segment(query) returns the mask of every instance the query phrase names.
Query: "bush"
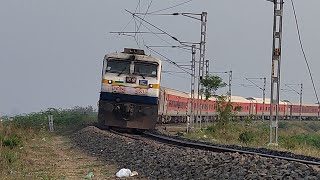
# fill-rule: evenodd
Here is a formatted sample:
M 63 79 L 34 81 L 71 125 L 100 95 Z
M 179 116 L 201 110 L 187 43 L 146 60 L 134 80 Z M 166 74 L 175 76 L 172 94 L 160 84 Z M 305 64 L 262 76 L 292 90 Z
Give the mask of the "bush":
M 320 137 L 318 136 L 317 138 L 316 136 L 312 138 L 311 141 L 311 145 L 312 145 L 317 148 L 320 148 Z
M 288 149 L 294 149 L 299 143 L 293 139 L 296 139 L 293 137 L 289 137 L 279 136 L 279 143 L 283 144 L 284 147 Z
M 281 137 L 279 138 L 282 143 L 283 143 L 286 148 L 292 149 L 299 145 L 302 146 L 306 146 L 304 145 L 310 146 L 317 147 L 315 148 L 320 148 L 320 136 L 318 135 L 312 135 L 308 134 L 304 135 L 305 134 L 299 134 L 301 135 L 297 135 L 290 137 Z
M 279 122 L 278 124 L 278 128 L 281 129 L 288 129 L 290 126 L 288 122 Z
M 245 116 L 244 122 L 247 124 L 251 124 L 253 121 L 253 115 L 251 115 L 246 117 Z
M 309 123 L 308 125 L 307 123 L 307 128 L 308 128 L 316 132 L 320 130 L 320 124 L 318 123 Z
M 206 131 L 212 133 L 216 131 L 216 129 L 214 125 L 211 125 L 207 127 Z
M 17 157 L 16 153 L 9 151 L 5 151 L 3 154 L 3 158 L 7 163 L 12 164 L 15 162 L 16 162 L 17 158 Z
M 18 137 L 14 136 L 12 137 L 8 137 L 3 139 L 2 142 L 2 146 L 6 146 L 11 148 L 12 149 L 17 146 L 20 145 L 21 145 L 21 139 Z
M 246 131 L 242 133 L 239 135 L 239 141 L 243 143 L 248 144 L 254 141 L 255 137 L 254 133 L 251 131 Z
M 48 127 L 48 115 L 53 115 L 54 125 L 55 129 L 60 127 L 64 127 L 80 125 L 85 123 L 87 122 L 91 122 L 96 121 L 97 117 L 97 114 L 91 106 L 85 107 L 85 108 L 75 106 L 77 107 L 75 107 L 71 109 L 63 109 L 65 110 L 50 108 L 48 110 L 36 113 L 32 113 L 24 115 L 15 116 L 13 121 L 12 121 L 15 127 L 26 129 L 26 128 L 30 128 L 36 130 L 40 130 L 47 129 Z

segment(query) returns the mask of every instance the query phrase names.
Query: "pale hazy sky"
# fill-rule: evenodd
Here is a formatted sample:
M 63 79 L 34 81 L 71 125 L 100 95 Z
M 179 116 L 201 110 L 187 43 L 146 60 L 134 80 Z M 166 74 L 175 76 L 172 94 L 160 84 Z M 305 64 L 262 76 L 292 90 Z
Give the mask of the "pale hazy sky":
M 124 9 L 134 11 L 139 0 L 59 0 L 0 0 L 0 114 L 22 113 L 36 111 L 50 107 L 66 108 L 74 106 L 96 105 L 99 96 L 102 59 L 107 52 L 122 51 L 124 47 L 139 47 L 133 38 L 107 33 L 111 31 L 121 31 L 132 18 Z M 205 58 L 210 60 L 210 71 L 225 71 L 234 70 L 234 79 L 232 89 L 234 95 L 240 95 L 246 97 L 261 97 L 261 90 L 254 88 L 245 88 L 240 84 L 250 84 L 243 79 L 247 77 L 266 77 L 270 80 L 273 8 L 273 4 L 263 0 L 226 0 L 222 1 L 204 0 L 195 0 L 185 5 L 162 13 L 183 12 L 201 13 L 203 10 L 208 12 L 207 52 Z M 288 0 L 285 4 L 284 17 L 282 69 L 282 84 L 289 83 L 304 83 L 304 101 L 310 103 L 316 102 L 311 83 L 303 57 L 299 48 L 291 4 Z M 317 88 L 320 91 L 319 57 L 320 27 L 318 19 L 320 15 L 320 2 L 316 0 L 299 1 L 295 0 L 303 41 Z M 147 16 L 146 19 L 181 40 L 186 41 L 198 42 L 200 38 L 200 26 L 199 21 L 178 16 Z M 162 86 L 189 91 L 189 81 L 187 75 L 179 74 L 181 77 L 163 74 Z M 159 48 L 156 50 L 173 60 L 179 62 L 188 62 L 190 58 L 190 52 L 167 48 Z M 153 0 L 149 11 L 153 11 L 184 2 L 186 0 Z M 164 41 L 153 35 L 143 35 L 144 43 L 141 37 L 137 38 L 142 49 L 145 45 L 167 45 Z M 281 99 L 288 99 L 296 103 L 299 98 L 297 94 L 290 92 L 281 92 Z M 141 0 L 141 5 L 138 10 L 145 12 L 151 0 Z M 174 66 L 164 63 L 164 70 L 178 71 Z M 124 30 L 134 31 L 135 25 L 133 20 Z M 165 35 L 161 37 L 173 44 L 177 44 Z M 270 97 L 270 81 L 267 86 L 267 97 Z M 147 31 L 143 25 L 140 31 Z M 221 74 L 223 78 L 227 79 L 226 75 Z M 223 88 L 220 93 L 227 92 Z

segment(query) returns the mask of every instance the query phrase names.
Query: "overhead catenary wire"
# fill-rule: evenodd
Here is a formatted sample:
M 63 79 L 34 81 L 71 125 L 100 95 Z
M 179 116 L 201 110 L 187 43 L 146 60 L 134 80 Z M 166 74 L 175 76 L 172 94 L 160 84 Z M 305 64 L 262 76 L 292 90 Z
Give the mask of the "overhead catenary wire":
M 168 72 L 162 72 L 166 74 L 167 74 L 181 78 L 186 79 L 190 79 L 190 77 L 188 76 L 182 76 L 174 73 Z
M 193 1 L 194 0 L 190 0 L 183 2 L 169 7 L 162 9 L 151 12 L 147 13 L 149 14 L 152 14 L 164 11 L 170 9 L 183 5 L 189 3 Z
M 152 4 L 153 0 L 150 0 L 150 2 L 145 13 L 144 12 L 142 20 L 144 20 L 146 16 L 146 15 L 148 12 Z M 140 24 L 138 28 L 137 27 L 137 32 L 139 32 L 142 24 L 142 21 L 140 21 Z
M 155 33 L 157 32 L 152 31 L 149 27 L 142 23 L 142 27 L 143 25 L 146 29 L 150 31 L 150 33 L 151 33 L 163 41 L 169 45 L 171 46 L 169 47 L 177 47 L 178 49 L 188 53 L 190 52 L 189 49 L 187 49 L 174 45 L 160 36 L 159 35 L 160 33 Z M 162 32 L 161 33 L 161 34 L 166 34 Z M 138 18 L 137 21 L 139 21 Z M 147 47 L 152 47 L 150 46 L 149 46 Z M 146 44 L 145 46 L 147 46 Z
M 148 30 L 154 35 L 156 36 L 163 41 L 167 43 L 167 44 L 172 46 L 172 44 L 166 40 L 162 38 L 162 37 L 157 34 L 160 34 L 153 31 L 148 27 L 142 23 L 143 26 Z M 134 15 L 134 19 L 140 22 L 140 21 L 143 22 L 142 21 L 135 18 L 135 17 Z M 167 33 L 161 32 L 162 34 L 166 34 Z
M 246 80 L 250 82 L 255 86 L 259 88 L 261 90 L 263 90 L 263 88 L 261 87 L 251 79 L 258 79 L 256 78 L 245 78 Z M 260 77 L 259 79 L 261 79 Z
M 174 73 L 181 74 L 185 74 L 186 72 L 172 71 L 162 71 L 162 73 Z
M 142 13 L 136 13 L 136 12 L 139 6 L 140 9 L 140 0 L 139 0 L 138 5 L 137 5 L 134 13 L 133 13 L 126 9 L 124 9 L 132 15 L 132 18 L 128 23 L 122 31 L 118 32 L 110 32 L 112 33 L 116 33 L 120 35 L 124 35 L 126 36 L 133 37 L 138 47 L 140 48 L 140 45 L 138 41 L 137 36 L 138 32 L 140 34 L 148 33 L 146 32 L 140 33 L 140 30 L 142 25 L 146 28 L 153 34 L 155 35 L 163 41 L 172 46 L 173 48 L 173 45 L 158 35 L 159 34 L 164 34 L 170 37 L 181 44 L 183 43 L 180 41 L 175 37 L 166 32 L 153 24 L 145 20 L 146 15 L 147 15 L 153 0 L 151 0 L 149 4 L 146 12 Z M 133 20 L 132 19 L 135 21 L 135 32 L 128 32 L 130 33 L 134 33 L 134 37 L 133 35 L 128 35 L 124 32 L 123 32 L 129 23 Z M 160 31 L 162 32 L 158 33 L 160 32 L 154 32 L 149 28 L 145 25 L 144 26 L 143 22 L 147 22 L 146 23 Z M 181 50 L 186 52 L 190 50 L 184 47 L 174 46 Z M 141 36 L 142 40 L 144 44 L 145 45 L 146 45 L 145 41 L 142 35 Z M 184 4 L 188 2 L 190 2 L 193 0 L 183 3 L 176 5 L 178 6 Z M 136 15 L 138 14 L 143 15 L 143 18 L 142 18 Z M 139 27 L 137 24 L 139 23 Z
M 136 35 L 137 34 L 133 35 L 135 41 L 138 47 L 140 48 L 140 46 Z M 135 31 L 137 31 L 137 26 L 138 28 L 137 23 L 137 22 L 135 18 L 134 17 L 135 27 Z
M 134 21 L 134 15 L 130 20 L 120 32 L 123 32 L 132 21 L 133 19 Z M 138 0 L 138 3 L 135 9 L 135 14 L 137 12 L 139 5 L 140 7 L 141 0 Z
M 317 102 L 319 105 L 320 106 L 319 100 L 317 92 L 313 78 L 310 67 L 308 61 L 303 45 L 301 36 L 300 31 L 300 29 L 297 16 L 295 6 L 293 0 L 291 0 L 291 3 L 293 11 L 295 21 L 298 37 L 299 42 L 300 46 L 300 48 L 302 52 L 306 65 L 307 66 L 310 77 L 313 87 L 314 92 L 317 100 Z
M 160 36 L 158 34 L 160 33 L 156 33 L 146 26 L 147 25 L 141 24 L 154 35 L 156 36 L 163 41 L 170 45 L 172 45 L 172 44 L 168 42 L 168 41 L 164 39 Z M 166 33 L 161 32 L 164 34 Z M 135 19 L 135 18 L 134 17 L 134 19 Z
M 121 34 L 126 36 L 133 37 L 138 46 L 139 46 L 139 44 L 136 38 L 136 36 L 130 35 L 128 35 L 120 32 L 123 32 L 132 21 L 133 19 L 135 22 L 135 29 L 137 26 L 136 22 L 133 15 L 132 18 L 130 20 L 119 33 L 119 35 Z M 139 12 L 140 10 L 140 6 L 141 0 L 138 0 L 138 2 L 134 12 L 136 13 L 139 7 Z
M 144 20 L 146 16 L 146 15 L 148 12 L 152 4 L 153 0 L 150 0 L 150 2 L 144 15 L 142 19 Z M 141 20 L 140 23 L 136 30 L 137 31 L 135 32 L 140 32 L 140 29 L 143 22 Z M 143 37 L 141 33 L 140 35 L 142 39 L 143 44 L 145 45 L 145 42 Z M 134 35 L 136 36 L 137 34 L 137 33 Z
M 299 92 L 290 86 L 295 85 L 301 85 L 299 84 L 286 84 L 284 85 L 290 89 L 290 91 L 294 92 L 298 94 L 300 94 L 300 92 Z M 287 90 L 286 88 L 285 90 Z
M 158 45 L 148 45 L 148 47 L 159 48 L 177 48 L 189 53 L 191 52 L 191 49 L 189 47 L 191 46 L 184 46 L 186 45 L 180 46 L 172 45 L 168 46 Z
M 191 75 L 191 73 L 183 67 L 182 67 L 175 62 L 165 56 L 157 51 L 147 46 L 146 47 L 146 48 L 158 55 L 162 57 L 163 58 L 164 58 L 163 60 L 168 62 L 173 65 L 177 67 L 188 74 Z
M 148 24 L 158 30 L 162 32 L 170 37 L 174 40 L 180 43 L 181 45 L 181 41 L 179 40 L 175 37 L 171 35 L 165 31 L 151 23 L 142 18 L 137 15 L 136 15 L 128 10 L 126 8 L 126 11 L 139 19 L 144 22 Z

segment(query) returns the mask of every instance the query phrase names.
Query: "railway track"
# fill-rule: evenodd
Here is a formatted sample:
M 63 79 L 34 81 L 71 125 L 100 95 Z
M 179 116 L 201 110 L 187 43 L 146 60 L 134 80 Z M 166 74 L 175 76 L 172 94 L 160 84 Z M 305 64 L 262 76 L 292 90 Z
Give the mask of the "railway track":
M 202 143 L 204 142 L 199 142 L 189 141 L 186 139 L 177 138 L 166 136 L 145 131 L 138 131 L 140 135 L 126 134 L 128 133 L 122 133 L 112 130 L 110 130 L 110 132 L 123 136 L 133 139 L 143 141 L 147 139 L 150 139 L 158 141 L 164 144 L 169 144 L 175 146 L 186 147 L 195 149 L 199 149 L 208 151 L 217 152 L 226 152 L 244 154 L 255 155 L 263 157 L 286 160 L 293 162 L 297 162 L 305 164 L 314 165 L 320 166 L 320 161 L 312 160 L 308 160 L 291 157 L 287 157 L 279 155 L 268 154 L 266 153 L 256 152 L 248 150 L 242 150 L 234 148 L 222 147 L 217 145 Z
M 119 132 L 115 130 L 109 129 L 108 131 L 115 134 L 126 137 L 136 140 L 142 140 L 140 135 L 135 135 L 127 133 Z
M 158 135 L 163 135 L 156 132 L 149 132 L 137 134 L 121 133 L 103 130 L 93 126 L 89 126 L 77 132 L 74 136 L 74 142 L 77 146 L 96 157 L 100 158 L 104 161 L 115 163 L 119 167 L 123 167 L 135 170 L 138 170 L 139 174 L 147 179 L 320 179 L 320 166 L 301 163 L 274 158 L 268 158 L 256 155 L 233 153 L 234 151 L 223 153 L 216 153 L 226 151 L 220 148 L 216 149 L 200 150 L 205 148 L 191 146 L 184 142 L 175 143 L 149 136 L 147 133 Z M 206 142 L 193 141 L 201 144 Z M 179 137 L 173 137 L 173 139 L 179 139 Z M 188 142 L 193 140 L 184 139 Z M 183 146 L 192 148 L 181 148 Z
M 143 132 L 144 135 L 151 138 L 169 144 L 171 144 L 186 147 L 204 150 L 216 152 L 227 152 L 245 154 L 256 155 L 264 157 L 281 159 L 284 160 L 302 163 L 307 164 L 320 166 L 320 162 L 318 161 L 313 161 L 295 158 L 286 157 L 277 155 L 273 155 L 264 153 L 260 153 L 247 150 L 242 150 L 224 147 L 213 145 L 205 144 L 201 142 L 193 142 L 185 140 L 173 138 L 171 137 L 161 135 L 148 132 Z

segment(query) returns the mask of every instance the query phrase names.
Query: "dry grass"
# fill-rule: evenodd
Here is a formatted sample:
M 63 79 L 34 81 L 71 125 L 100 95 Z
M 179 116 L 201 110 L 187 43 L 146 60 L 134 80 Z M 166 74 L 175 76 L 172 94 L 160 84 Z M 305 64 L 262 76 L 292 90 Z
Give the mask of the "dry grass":
M 83 179 L 89 172 L 93 172 L 94 176 L 94 179 L 115 179 L 116 168 L 111 165 L 107 165 L 99 161 L 95 158 L 87 155 L 78 149 L 72 146 L 68 138 L 58 135 L 41 132 L 34 133 L 31 129 L 27 130 L 17 129 L 10 125 L 3 126 L 5 125 L 0 124 L 0 133 L 1 137 L 9 137 L 15 135 L 20 136 L 23 143 L 22 143 L 17 146 L 12 148 L 0 145 L 0 179 L 9 179 L 7 180 L 16 179 Z

